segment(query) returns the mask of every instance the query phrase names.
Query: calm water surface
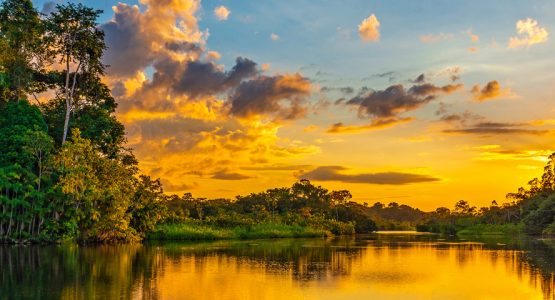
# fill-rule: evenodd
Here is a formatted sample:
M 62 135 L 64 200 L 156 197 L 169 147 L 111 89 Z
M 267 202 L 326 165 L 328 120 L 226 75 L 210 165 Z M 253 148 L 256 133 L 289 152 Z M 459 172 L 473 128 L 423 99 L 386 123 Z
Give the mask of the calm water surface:
M 553 299 L 555 294 L 555 240 L 465 240 L 407 233 L 387 233 L 336 239 L 320 239 L 229 241 L 202 243 L 176 243 L 87 247 L 69 246 L 28 246 L 0 248 L 0 299 Z

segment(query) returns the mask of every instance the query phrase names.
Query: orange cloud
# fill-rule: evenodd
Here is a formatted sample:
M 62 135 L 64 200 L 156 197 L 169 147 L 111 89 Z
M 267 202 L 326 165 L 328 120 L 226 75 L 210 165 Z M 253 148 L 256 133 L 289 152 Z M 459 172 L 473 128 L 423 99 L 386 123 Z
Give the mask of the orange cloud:
M 482 89 L 479 85 L 475 85 L 472 89 L 473 96 L 475 101 L 482 102 L 499 98 L 510 94 L 510 89 L 502 89 L 500 83 L 496 80 L 488 82 Z
M 231 12 L 229 9 L 224 6 L 219 6 L 214 9 L 214 14 L 218 20 L 223 21 L 227 20 Z
M 472 29 L 467 30 L 466 32 L 469 37 L 471 41 L 471 42 L 475 43 L 479 41 L 479 36 L 476 34 L 474 34 Z
M 358 28 L 359 34 L 362 40 L 366 42 L 375 42 L 380 40 L 380 23 L 374 13 L 367 18 L 360 23 Z

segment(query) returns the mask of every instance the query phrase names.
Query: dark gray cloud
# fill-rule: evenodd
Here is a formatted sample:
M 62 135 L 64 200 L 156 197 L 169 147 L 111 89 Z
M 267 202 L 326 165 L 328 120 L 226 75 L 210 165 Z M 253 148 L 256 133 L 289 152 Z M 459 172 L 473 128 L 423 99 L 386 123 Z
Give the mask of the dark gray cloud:
M 231 172 L 223 171 L 218 171 L 211 176 L 211 178 L 215 179 L 226 180 L 241 180 L 253 178 L 254 177 L 243 174 Z
M 423 73 L 418 76 L 418 77 L 413 80 L 411 80 L 412 83 L 421 84 L 425 82 L 426 80 L 425 74 Z
M 228 72 L 220 70 L 214 63 L 209 62 L 191 61 L 187 62 L 183 73 L 178 75 L 179 79 L 174 85 L 174 91 L 186 94 L 194 98 L 207 95 L 212 95 L 224 92 L 236 86 L 243 80 L 255 76 L 258 72 L 256 63 L 246 58 L 238 57 L 236 60 L 236 65 Z M 157 71 L 163 66 L 158 64 Z
M 326 92 L 324 93 L 330 92 L 337 91 L 341 93 L 346 95 L 353 94 L 355 91 L 353 87 L 346 86 L 344 87 L 331 87 L 325 86 L 320 89 L 321 92 Z
M 179 62 L 169 58 L 160 59 L 154 65 L 155 72 L 151 83 L 145 88 L 161 87 L 165 87 L 170 91 L 177 94 L 184 94 L 194 98 L 210 95 L 215 95 L 226 92 L 237 87 L 241 81 L 256 76 L 259 72 L 256 63 L 246 58 L 237 57 L 235 66 L 229 71 L 225 71 L 215 64 L 211 62 L 193 61 Z
M 307 112 L 307 103 L 310 92 L 311 84 L 309 80 L 297 74 L 293 75 L 260 76 L 251 80 L 242 82 L 231 96 L 229 101 L 231 114 L 240 117 L 249 117 L 255 115 L 268 115 L 272 116 L 277 120 L 287 120 L 296 119 L 305 116 Z
M 426 175 L 408 173 L 394 172 L 367 173 L 359 174 L 344 174 L 340 172 L 347 170 L 346 168 L 339 166 L 321 166 L 311 171 L 298 175 L 299 179 L 307 179 L 317 181 L 337 181 L 349 183 L 360 183 L 386 185 L 401 185 L 414 183 L 435 182 L 440 181 L 440 179 L 432 176 Z
M 476 122 L 485 118 L 477 114 L 471 112 L 467 110 L 461 113 L 449 113 L 449 105 L 440 101 L 438 109 L 435 114 L 440 117 L 440 121 L 451 123 L 458 123 L 463 125 L 469 122 Z
M 193 43 L 185 42 L 167 42 L 165 45 L 166 49 L 176 52 L 180 53 L 195 52 L 199 54 L 203 51 L 203 48 L 199 45 Z
M 374 74 L 368 77 L 363 78 L 362 80 L 364 81 L 369 80 L 375 78 L 387 78 L 389 82 L 394 82 L 397 76 L 396 72 L 390 71 L 391 72 L 387 72 Z
M 459 84 L 455 85 L 448 85 L 440 87 L 430 84 L 425 84 L 415 85 L 406 90 L 403 85 L 398 84 L 391 86 L 384 90 L 378 91 L 370 91 L 366 93 L 362 93 L 344 103 L 348 105 L 358 106 L 360 117 L 383 118 L 387 118 L 398 117 L 399 114 L 417 109 L 426 104 L 436 99 L 439 94 L 449 94 L 454 92 L 463 86 Z
M 132 76 L 138 71 L 143 69 L 152 63 L 154 57 L 150 47 L 150 42 L 147 37 L 147 34 L 141 31 L 141 14 L 138 7 L 131 6 L 121 3 L 116 6 L 113 20 L 103 24 L 99 27 L 105 32 L 105 40 L 108 48 L 104 56 L 104 63 L 109 65 L 108 74 L 115 76 Z

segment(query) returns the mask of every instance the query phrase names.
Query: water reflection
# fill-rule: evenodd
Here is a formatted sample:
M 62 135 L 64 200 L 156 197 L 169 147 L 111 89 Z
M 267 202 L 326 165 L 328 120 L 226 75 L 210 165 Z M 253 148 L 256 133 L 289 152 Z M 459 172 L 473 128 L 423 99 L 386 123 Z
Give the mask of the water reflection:
M 340 239 L 225 241 L 205 243 L 182 243 L 81 247 L 74 246 L 26 247 L 0 247 L 0 299 L 24 298 L 29 299 L 314 299 L 512 299 L 555 299 L 555 244 L 554 240 L 511 239 L 471 240 L 443 239 L 437 236 L 398 233 L 371 235 Z

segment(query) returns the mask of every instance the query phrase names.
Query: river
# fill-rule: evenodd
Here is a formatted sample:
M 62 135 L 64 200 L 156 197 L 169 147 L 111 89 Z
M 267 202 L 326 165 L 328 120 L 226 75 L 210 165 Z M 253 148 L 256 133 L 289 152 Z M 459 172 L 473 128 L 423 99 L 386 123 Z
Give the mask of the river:
M 125 245 L 78 246 L 74 245 L 40 246 L 0 246 L 0 299 L 289 299 L 555 299 L 555 241 L 536 239 L 471 239 L 447 238 L 435 235 L 406 232 L 389 232 L 345 238 L 323 239 L 292 239 L 182 243 L 152 243 Z

